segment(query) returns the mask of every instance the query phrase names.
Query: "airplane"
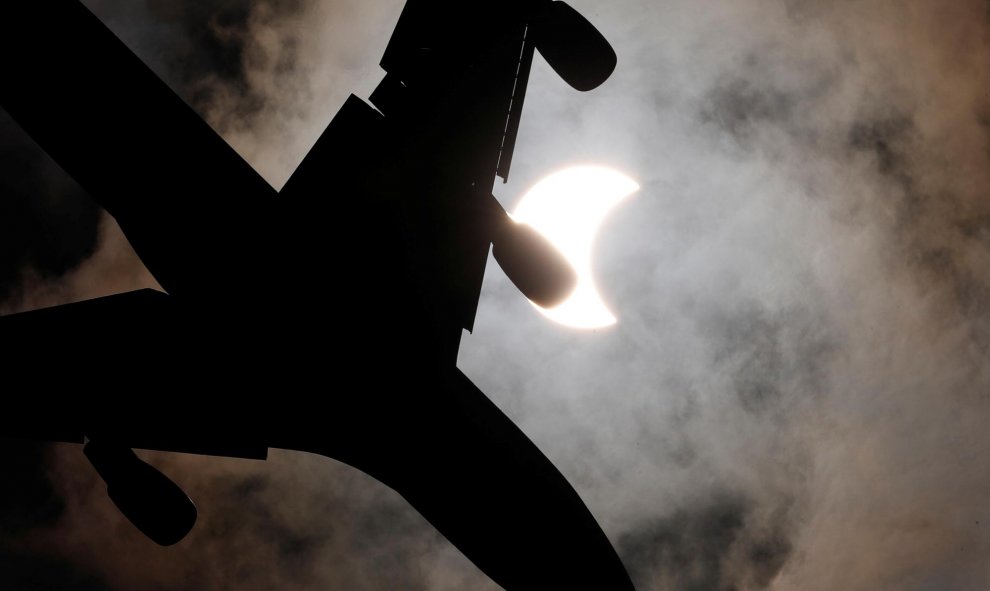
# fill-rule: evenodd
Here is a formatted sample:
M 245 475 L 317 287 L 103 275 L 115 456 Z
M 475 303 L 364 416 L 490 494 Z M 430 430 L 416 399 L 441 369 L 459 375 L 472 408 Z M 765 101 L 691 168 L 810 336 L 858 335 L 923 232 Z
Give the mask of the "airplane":
M 85 7 L 76 0 L 40 0 L 4 7 L 0 25 L 1 105 L 114 219 L 164 291 L 142 290 L 0 318 L 0 352 L 11 369 L 0 427 L 0 436 L 84 444 L 83 452 L 107 484 L 109 496 L 138 529 L 163 546 L 179 542 L 194 525 L 198 509 L 176 484 L 134 454 L 134 448 L 264 460 L 270 447 L 318 453 L 354 466 L 396 490 L 489 577 L 506 589 L 588 588 L 628 590 L 633 586 L 610 542 L 574 489 L 539 449 L 455 366 L 462 330 L 472 330 L 489 250 L 517 288 L 535 302 L 550 306 L 572 290 L 576 277 L 557 251 L 533 231 L 512 221 L 491 194 L 497 176 L 507 181 L 531 64 L 537 49 L 562 79 L 578 90 L 591 90 L 609 78 L 617 56 L 597 28 L 560 0 L 407 0 L 380 64 L 386 74 L 367 102 L 351 95 L 281 190 L 274 190 Z

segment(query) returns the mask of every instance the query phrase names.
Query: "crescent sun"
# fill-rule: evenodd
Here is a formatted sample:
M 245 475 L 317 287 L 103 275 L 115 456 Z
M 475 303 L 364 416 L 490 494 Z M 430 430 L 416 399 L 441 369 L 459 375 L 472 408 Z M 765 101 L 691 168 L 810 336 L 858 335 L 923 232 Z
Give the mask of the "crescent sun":
M 615 170 L 601 166 L 586 165 L 570 167 L 551 174 L 541 180 L 525 194 L 512 215 L 513 220 L 530 225 L 558 248 L 577 273 L 578 281 L 574 290 L 564 302 L 551 308 L 545 308 L 532 304 L 543 314 L 554 321 L 571 327 L 589 329 L 605 327 L 616 323 L 616 318 L 604 303 L 593 279 L 591 262 L 594 240 L 602 223 L 612 209 L 639 189 L 639 185 L 629 177 Z

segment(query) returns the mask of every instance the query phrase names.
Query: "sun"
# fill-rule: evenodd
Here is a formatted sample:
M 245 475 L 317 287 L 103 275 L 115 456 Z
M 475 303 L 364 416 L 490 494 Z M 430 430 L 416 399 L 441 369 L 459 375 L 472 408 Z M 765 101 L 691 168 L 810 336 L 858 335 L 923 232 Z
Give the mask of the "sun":
M 542 313 L 553 321 L 576 328 L 589 329 L 605 327 L 616 323 L 616 318 L 602 300 L 593 278 L 591 265 L 594 240 L 602 223 L 612 209 L 639 189 L 639 185 L 626 175 L 608 167 L 585 165 L 570 167 L 551 174 L 538 182 L 525 194 L 512 214 L 514 220 L 529 225 L 542 234 L 559 249 L 577 273 L 578 281 L 574 290 L 564 302 L 551 308 L 545 308 L 532 304 Z

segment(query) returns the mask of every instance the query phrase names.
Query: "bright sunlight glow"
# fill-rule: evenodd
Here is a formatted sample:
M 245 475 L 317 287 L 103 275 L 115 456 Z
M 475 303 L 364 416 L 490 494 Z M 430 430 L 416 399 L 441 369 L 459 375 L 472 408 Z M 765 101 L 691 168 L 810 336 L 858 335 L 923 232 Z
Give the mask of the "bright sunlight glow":
M 639 185 L 629 177 L 612 169 L 599 166 L 576 166 L 561 170 L 542 179 L 526 193 L 512 215 L 516 221 L 528 224 L 549 239 L 563 254 L 574 268 L 578 276 L 577 286 L 568 299 L 553 308 L 543 308 L 532 304 L 551 320 L 573 327 L 588 329 L 605 327 L 615 323 L 616 319 L 603 302 L 593 280 L 591 267 L 593 242 L 599 227 L 611 209 L 639 189 Z

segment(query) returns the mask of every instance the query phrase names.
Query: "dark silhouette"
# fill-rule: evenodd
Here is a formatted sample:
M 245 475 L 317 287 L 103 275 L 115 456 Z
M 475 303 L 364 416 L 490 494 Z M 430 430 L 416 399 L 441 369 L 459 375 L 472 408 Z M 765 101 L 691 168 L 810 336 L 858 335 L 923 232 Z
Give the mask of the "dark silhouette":
M 631 584 L 613 548 L 572 487 L 528 438 L 456 368 L 460 331 L 472 328 L 489 246 L 516 285 L 534 300 L 548 305 L 569 293 L 575 276 L 556 252 L 532 231 L 513 223 L 490 194 L 494 177 L 507 178 L 534 48 L 574 87 L 584 91 L 604 82 L 615 66 L 615 54 L 597 31 L 565 3 L 546 0 L 483 2 L 408 0 L 381 63 L 387 75 L 369 99 L 377 110 L 352 95 L 278 195 L 272 188 L 80 3 L 68 0 L 39 0 L 7 6 L 0 27 L 1 104 L 116 220 L 148 268 L 168 293 L 140 291 L 0 318 L 0 337 L 10 374 L 3 413 L 5 435 L 81 443 L 117 506 L 142 531 L 161 544 L 177 543 L 194 524 L 196 510 L 177 486 L 131 453 L 131 447 L 263 459 L 269 447 L 309 451 L 344 461 L 394 488 L 488 575 L 507 589 L 631 589 Z

